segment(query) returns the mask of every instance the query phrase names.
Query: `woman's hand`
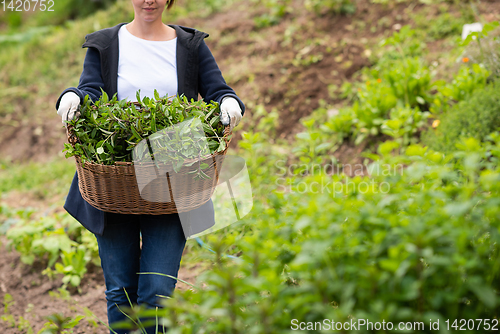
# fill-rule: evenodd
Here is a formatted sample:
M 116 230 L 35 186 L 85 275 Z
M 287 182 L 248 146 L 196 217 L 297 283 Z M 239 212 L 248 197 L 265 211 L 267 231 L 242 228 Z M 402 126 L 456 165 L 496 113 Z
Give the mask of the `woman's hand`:
M 65 122 L 73 119 L 76 111 L 80 103 L 80 97 L 76 93 L 72 92 L 66 92 L 62 97 L 60 101 L 59 107 L 56 113 L 61 116 L 63 125 Z
M 221 113 L 220 117 L 221 123 L 225 126 L 230 125 L 230 130 L 231 130 L 238 125 L 242 117 L 242 111 L 240 106 L 237 100 L 231 97 L 224 97 L 220 106 Z

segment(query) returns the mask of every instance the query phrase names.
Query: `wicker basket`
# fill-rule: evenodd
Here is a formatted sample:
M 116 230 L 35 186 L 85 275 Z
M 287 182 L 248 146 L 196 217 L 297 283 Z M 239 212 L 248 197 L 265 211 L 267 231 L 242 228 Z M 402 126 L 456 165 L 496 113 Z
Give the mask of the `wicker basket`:
M 156 215 L 186 212 L 199 207 L 206 203 L 212 196 L 219 179 L 219 173 L 230 141 L 228 137 L 230 133 L 228 125 L 224 132 L 224 139 L 226 143 L 226 150 L 211 155 L 203 157 L 190 166 L 185 165 L 196 160 L 187 160 L 178 173 L 173 172 L 171 167 L 166 169 L 170 171 L 159 176 L 160 169 L 153 164 L 142 164 L 138 166 L 131 162 L 118 162 L 113 165 L 104 165 L 86 162 L 83 165 L 79 156 L 75 157 L 81 195 L 89 204 L 101 211 L 124 214 L 145 214 Z M 202 171 L 211 178 L 194 181 L 192 172 L 198 169 L 198 163 L 204 163 L 210 165 Z M 154 180 L 145 187 L 140 190 L 136 176 L 138 170 L 142 178 Z M 73 145 L 77 142 L 68 127 L 68 142 Z M 171 201 L 159 200 L 148 201 L 144 199 L 152 196 L 161 199 L 167 199 Z M 144 197 L 145 192 L 150 195 Z

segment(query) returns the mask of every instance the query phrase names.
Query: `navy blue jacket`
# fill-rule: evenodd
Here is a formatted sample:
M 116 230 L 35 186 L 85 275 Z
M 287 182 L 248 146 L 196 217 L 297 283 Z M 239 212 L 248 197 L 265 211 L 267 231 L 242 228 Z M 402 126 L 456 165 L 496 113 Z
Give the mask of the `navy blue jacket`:
M 188 99 L 198 99 L 198 93 L 205 101 L 215 101 L 220 103 L 224 97 L 234 97 L 239 103 L 244 114 L 245 106 L 235 93 L 226 83 L 220 71 L 212 54 L 203 40 L 209 35 L 195 29 L 174 25 L 169 25 L 176 30 L 177 38 L 177 49 L 176 53 L 178 84 L 178 95 L 184 94 Z M 63 91 L 56 103 L 57 110 L 61 99 L 66 92 L 71 91 L 76 93 L 82 102 L 87 94 L 93 102 L 101 96 L 101 87 L 111 98 L 117 91 L 118 55 L 118 31 L 125 22 L 113 27 L 100 30 L 85 36 L 86 41 L 82 46 L 88 48 L 84 62 L 83 68 L 78 87 L 72 87 Z M 106 224 L 106 213 L 92 206 L 82 198 L 78 185 L 78 176 L 76 171 L 64 206 L 69 213 L 91 232 L 102 235 Z M 198 233 L 214 224 L 214 218 L 213 203 L 209 201 L 199 208 L 182 214 L 183 225 L 186 220 L 190 221 L 192 226 L 198 226 Z M 196 233 L 196 227 L 192 230 Z

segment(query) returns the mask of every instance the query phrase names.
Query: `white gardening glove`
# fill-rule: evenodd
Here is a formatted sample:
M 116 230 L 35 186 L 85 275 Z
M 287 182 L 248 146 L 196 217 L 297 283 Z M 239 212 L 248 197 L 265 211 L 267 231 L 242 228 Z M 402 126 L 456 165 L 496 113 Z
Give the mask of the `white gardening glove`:
M 237 100 L 231 97 L 227 97 L 223 99 L 223 100 L 220 106 L 221 113 L 220 118 L 221 123 L 225 126 L 230 125 L 230 130 L 231 130 L 238 125 L 242 117 L 242 111 L 240 106 Z
M 65 122 L 73 119 L 76 111 L 80 103 L 80 97 L 76 93 L 69 91 L 64 94 L 60 101 L 59 107 L 56 113 L 61 116 L 63 125 Z

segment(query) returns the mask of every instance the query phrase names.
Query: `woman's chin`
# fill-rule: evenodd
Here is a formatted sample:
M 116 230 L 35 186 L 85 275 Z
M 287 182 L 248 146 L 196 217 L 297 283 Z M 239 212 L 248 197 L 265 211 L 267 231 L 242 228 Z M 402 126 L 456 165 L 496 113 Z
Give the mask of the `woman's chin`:
M 153 22 L 159 20 L 161 20 L 161 15 L 159 15 L 156 13 L 143 13 L 145 14 L 141 15 L 141 19 L 146 22 Z

